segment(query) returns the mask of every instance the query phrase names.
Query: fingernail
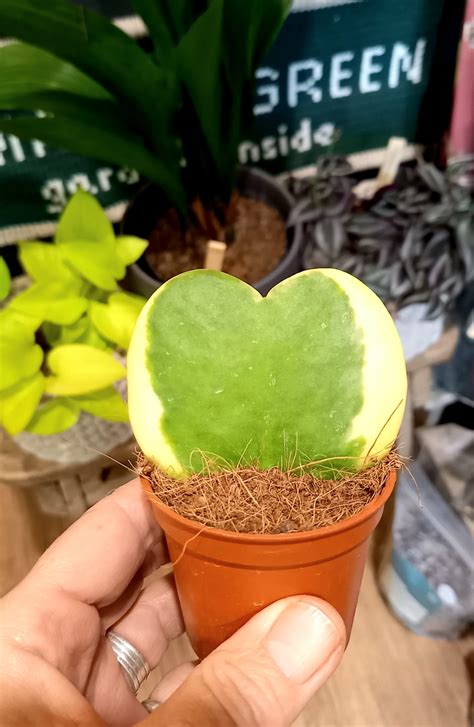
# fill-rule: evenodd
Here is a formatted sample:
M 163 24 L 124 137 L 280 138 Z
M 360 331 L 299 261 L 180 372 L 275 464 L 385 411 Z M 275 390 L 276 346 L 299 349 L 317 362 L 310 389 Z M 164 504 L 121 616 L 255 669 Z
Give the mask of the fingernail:
M 286 677 L 298 683 L 303 683 L 318 671 L 338 648 L 342 648 L 342 642 L 341 635 L 337 628 L 325 613 L 313 604 L 303 601 L 298 601 L 288 606 L 282 613 L 272 627 L 265 640 L 265 646 L 269 654 Z

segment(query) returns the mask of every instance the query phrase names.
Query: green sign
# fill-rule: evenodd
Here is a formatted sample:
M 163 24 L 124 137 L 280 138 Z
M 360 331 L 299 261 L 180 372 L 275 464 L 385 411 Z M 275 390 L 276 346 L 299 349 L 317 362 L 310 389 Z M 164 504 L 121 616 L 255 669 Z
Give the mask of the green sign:
M 350 153 L 384 147 L 392 134 L 423 143 L 439 141 L 448 123 L 457 44 L 464 0 L 295 0 L 293 9 L 273 47 L 258 71 L 255 104 L 255 129 L 253 135 L 240 145 L 239 154 L 241 163 L 257 165 L 277 173 L 312 164 L 319 154 L 331 152 Z M 48 147 L 39 142 L 23 142 L 12 136 L 0 134 L 0 245 L 21 238 L 51 234 L 54 221 L 69 197 L 79 185 L 95 194 L 113 218 L 118 219 L 139 181 L 136 173 Z M 128 0 L 89 0 L 86 4 L 105 14 L 121 16 L 120 26 L 135 33 L 141 30 L 136 18 L 124 18 Z
M 320 153 L 336 152 L 345 154 L 384 147 L 392 135 L 406 137 L 408 141 L 425 143 L 439 141 L 449 122 L 455 56 L 463 3 L 450 2 L 449 14 L 445 0 L 302 0 L 296 3 L 282 31 L 257 74 L 254 135 L 240 146 L 240 162 L 256 164 L 276 173 L 312 164 Z M 438 69 L 440 54 L 445 66 Z M 442 31 L 446 38 L 440 41 Z
M 24 141 L 13 136 L 0 134 L 0 244 L 23 238 L 44 237 L 51 235 L 54 229 L 54 224 L 70 196 L 80 187 L 94 194 L 109 211 L 112 218 L 118 218 L 122 215 L 123 202 L 129 199 L 139 180 L 139 176 L 134 170 L 122 169 L 90 159 L 48 147 L 38 141 Z

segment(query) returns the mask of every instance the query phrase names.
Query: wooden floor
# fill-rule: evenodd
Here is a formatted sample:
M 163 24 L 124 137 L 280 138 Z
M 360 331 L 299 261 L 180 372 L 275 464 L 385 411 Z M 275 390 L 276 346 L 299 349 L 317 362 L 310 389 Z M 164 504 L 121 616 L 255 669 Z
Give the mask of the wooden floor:
M 474 649 L 471 639 L 453 643 L 432 640 L 416 636 L 399 624 L 386 608 L 377 591 L 370 566 L 365 576 L 351 642 L 338 672 L 316 697 L 295 724 L 299 727 L 466 727 L 469 723 L 468 718 L 470 687 L 463 656 Z M 0 595 L 16 584 L 32 565 L 48 542 L 59 533 L 65 523 L 39 514 L 26 492 L 0 485 Z M 164 669 L 170 668 L 189 653 L 187 642 L 183 639 L 172 645 L 165 659 Z M 157 680 L 160 674 L 156 671 L 149 678 Z

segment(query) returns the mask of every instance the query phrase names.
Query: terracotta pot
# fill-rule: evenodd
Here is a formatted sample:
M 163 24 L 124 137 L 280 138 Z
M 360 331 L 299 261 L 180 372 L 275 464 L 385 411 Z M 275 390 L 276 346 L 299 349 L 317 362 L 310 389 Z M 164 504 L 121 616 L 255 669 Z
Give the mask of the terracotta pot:
M 311 531 L 277 535 L 242 534 L 211 528 L 202 531 L 200 524 L 180 516 L 160 502 L 156 496 L 149 497 L 156 517 L 165 534 L 172 563 L 176 561 L 174 572 L 179 597 L 188 634 L 192 645 L 198 656 L 202 658 L 230 636 L 259 610 L 284 597 L 302 594 L 314 595 L 325 599 L 337 609 L 344 620 L 349 638 L 355 611 L 371 533 L 379 523 L 385 503 L 392 493 L 396 480 L 396 472 L 391 472 L 382 493 L 358 514 L 339 523 Z M 148 496 L 153 492 L 149 483 L 142 478 L 142 485 Z

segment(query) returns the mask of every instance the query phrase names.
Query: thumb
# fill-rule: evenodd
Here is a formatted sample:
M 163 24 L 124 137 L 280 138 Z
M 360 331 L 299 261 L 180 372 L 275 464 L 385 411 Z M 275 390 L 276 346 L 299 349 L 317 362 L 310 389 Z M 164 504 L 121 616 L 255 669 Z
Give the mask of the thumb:
M 145 721 L 146 727 L 197 725 L 204 727 L 218 726 L 267 727 L 288 727 L 336 668 L 343 654 L 346 639 L 343 621 L 334 608 L 320 599 L 306 596 L 288 598 L 271 605 L 258 614 L 203 661 L 178 690 Z

